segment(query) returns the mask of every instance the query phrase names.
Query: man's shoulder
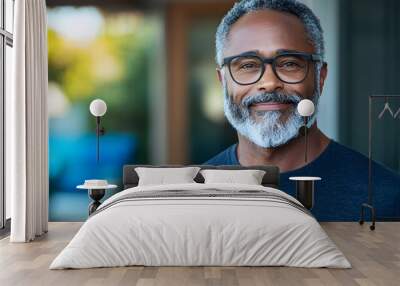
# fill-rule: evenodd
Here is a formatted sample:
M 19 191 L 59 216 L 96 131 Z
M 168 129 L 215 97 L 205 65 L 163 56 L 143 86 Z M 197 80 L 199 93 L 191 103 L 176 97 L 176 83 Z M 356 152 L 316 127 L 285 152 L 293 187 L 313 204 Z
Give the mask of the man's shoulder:
M 368 157 L 358 151 L 344 145 L 333 140 L 331 140 L 331 142 L 328 147 L 330 156 L 334 156 L 336 159 L 345 160 L 355 160 L 363 162 L 368 161 Z
M 369 158 L 365 155 L 358 151 L 332 140 L 330 148 L 329 156 L 332 161 L 330 162 L 336 162 L 342 166 L 347 166 L 346 169 L 350 168 L 355 171 L 359 171 L 361 169 L 366 172 L 368 172 L 368 168 Z M 372 165 L 374 173 L 380 177 L 390 177 L 397 180 L 400 180 L 400 175 L 387 167 L 375 161 L 372 161 Z
M 204 163 L 202 164 L 205 165 L 234 165 L 238 164 L 236 156 L 236 149 L 237 143 L 235 143 L 213 157 Z

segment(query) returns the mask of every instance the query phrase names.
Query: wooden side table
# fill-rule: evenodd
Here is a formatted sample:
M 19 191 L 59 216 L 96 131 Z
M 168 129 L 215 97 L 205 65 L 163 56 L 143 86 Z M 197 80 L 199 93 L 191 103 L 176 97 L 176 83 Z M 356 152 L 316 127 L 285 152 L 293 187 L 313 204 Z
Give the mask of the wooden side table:
M 307 209 L 311 210 L 314 205 L 314 193 L 315 187 L 313 182 L 318 181 L 322 179 L 319 177 L 308 177 L 305 176 L 301 177 L 291 177 L 288 179 L 296 182 L 296 197 Z
M 88 209 L 89 217 L 93 212 L 97 211 L 96 210 L 101 204 L 100 200 L 104 197 L 106 190 L 111 189 L 117 188 L 117 185 L 97 186 L 79 185 L 75 188 L 80 189 L 86 189 L 88 190 L 88 194 L 89 196 L 93 201 L 89 204 Z

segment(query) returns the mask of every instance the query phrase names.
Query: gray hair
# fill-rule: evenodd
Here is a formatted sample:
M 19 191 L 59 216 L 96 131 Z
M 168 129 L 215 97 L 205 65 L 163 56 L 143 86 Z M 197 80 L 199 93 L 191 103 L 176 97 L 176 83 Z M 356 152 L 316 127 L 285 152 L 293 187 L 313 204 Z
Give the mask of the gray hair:
M 309 39 L 314 48 L 316 53 L 320 55 L 324 59 L 325 52 L 323 35 L 323 31 L 319 20 L 309 7 L 304 4 L 296 0 L 242 0 L 234 5 L 232 9 L 225 15 L 218 27 L 216 34 L 216 62 L 220 67 L 222 64 L 224 47 L 226 43 L 231 26 L 243 16 L 253 11 L 268 9 L 290 13 L 298 17 L 304 25 Z

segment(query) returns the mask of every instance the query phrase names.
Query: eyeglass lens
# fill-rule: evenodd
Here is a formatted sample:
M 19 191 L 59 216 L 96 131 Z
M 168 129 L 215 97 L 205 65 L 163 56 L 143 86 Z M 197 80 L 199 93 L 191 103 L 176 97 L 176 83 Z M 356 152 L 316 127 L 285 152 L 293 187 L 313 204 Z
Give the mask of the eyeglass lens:
M 289 83 L 297 83 L 303 81 L 307 75 L 308 67 L 308 61 L 303 57 L 295 55 L 282 55 L 274 58 L 272 65 L 275 75 L 282 81 Z M 265 70 L 264 62 L 260 57 L 254 56 L 241 56 L 233 59 L 230 63 L 230 69 L 233 79 L 240 84 L 249 84 L 257 82 L 262 77 Z

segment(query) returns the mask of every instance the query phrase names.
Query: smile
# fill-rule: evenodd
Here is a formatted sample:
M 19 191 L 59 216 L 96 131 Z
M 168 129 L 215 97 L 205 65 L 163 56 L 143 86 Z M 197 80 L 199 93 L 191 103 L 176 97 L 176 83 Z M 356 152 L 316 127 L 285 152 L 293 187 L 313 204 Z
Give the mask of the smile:
M 289 103 L 271 102 L 263 102 L 259 103 L 256 103 L 251 105 L 251 109 L 252 109 L 255 111 L 268 111 L 285 110 L 293 106 L 293 103 Z

